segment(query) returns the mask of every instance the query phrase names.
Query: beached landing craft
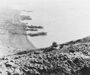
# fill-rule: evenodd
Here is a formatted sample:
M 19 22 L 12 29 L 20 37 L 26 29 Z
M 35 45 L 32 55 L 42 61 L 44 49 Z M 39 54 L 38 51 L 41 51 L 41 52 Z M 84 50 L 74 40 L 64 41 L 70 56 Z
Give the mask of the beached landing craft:
M 0 52 L 3 52 L 1 53 L 0 54 L 5 55 L 3 54 L 8 54 L 8 50 L 10 54 L 10 50 L 12 52 L 16 50 L 16 51 L 20 49 L 25 50 L 35 49 L 34 45 L 33 45 L 27 37 L 27 34 L 25 30 L 26 26 L 26 24 L 22 22 L 21 21 L 20 11 L 13 9 L 2 9 L 4 10 L 0 11 Z
M 7 9 L 8 13 L 5 9 L 4 12 L 0 12 L 0 75 L 90 75 L 90 37 L 82 38 L 84 39 L 79 39 L 75 41 L 71 41 L 66 43 L 60 44 L 55 43 L 57 42 L 53 42 L 51 46 L 49 47 L 39 49 L 35 49 L 35 48 L 32 43 L 28 40 L 27 35 L 26 31 L 25 33 L 26 25 L 26 24 L 21 22 L 20 19 L 20 12 L 16 10 L 10 10 L 12 9 L 8 10 Z M 11 55 L 9 54 L 13 52 L 14 54 Z M 1 56 L 5 56 L 3 57 L 1 59 Z M 36 28 L 38 27 L 33 27 Z M 16 51 L 17 53 L 14 52 Z M 36 33 L 35 35 L 37 35 Z M 33 49 L 35 50 L 32 50 Z

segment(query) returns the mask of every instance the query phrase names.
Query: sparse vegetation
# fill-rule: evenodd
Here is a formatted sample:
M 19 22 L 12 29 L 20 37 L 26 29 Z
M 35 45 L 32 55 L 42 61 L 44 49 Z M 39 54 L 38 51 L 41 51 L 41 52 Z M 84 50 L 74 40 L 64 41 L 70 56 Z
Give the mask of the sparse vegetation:
M 20 21 L 20 17 L 21 17 L 21 20 L 31 20 L 30 16 L 24 16 L 26 15 L 19 16 L 17 12 L 16 13 L 15 12 L 16 10 L 12 13 L 15 13 L 14 15 L 10 14 L 8 17 L 8 14 L 7 14 L 0 16 L 0 19 L 1 17 L 3 21 L 0 21 L 1 29 L 6 31 L 4 33 L 8 32 L 8 34 L 10 34 L 9 38 L 7 40 L 9 39 L 9 43 L 6 45 L 10 44 L 11 44 L 9 47 L 12 47 L 12 45 L 13 44 L 14 47 L 19 47 L 21 48 L 16 48 L 17 50 L 15 54 L 14 51 L 12 55 L 7 55 L 1 58 L 0 59 L 0 75 L 89 75 L 90 73 L 90 37 L 85 38 L 74 41 L 71 41 L 66 43 L 60 44 L 55 43 L 57 42 L 53 42 L 51 46 L 46 48 L 36 49 L 32 50 L 31 47 L 30 42 L 28 43 L 26 36 L 30 35 L 31 36 L 40 36 L 46 34 L 44 31 L 42 34 L 42 32 L 31 35 L 32 34 L 26 34 L 25 30 L 26 31 L 38 31 L 39 29 L 43 29 L 43 27 L 41 26 L 33 26 L 35 25 L 28 26 L 28 22 L 27 24 Z M 1 41 L 4 43 L 7 43 L 4 40 L 0 40 Z M 24 51 L 21 47 L 25 48 Z M 13 43 L 12 40 L 12 39 L 14 39 Z M 7 19 L 6 17 L 7 15 Z M 15 35 L 15 39 L 14 37 Z M 6 47 L 8 46 L 4 46 Z M 28 47 L 28 51 L 27 49 Z M 12 18 L 9 18 L 10 17 Z M 1 36 L 2 38 L 2 35 Z M 5 38 L 6 40 L 6 37 Z
M 89 72 L 90 66 L 90 46 L 89 41 L 87 44 L 87 42 L 85 43 L 75 43 L 71 45 L 71 44 L 66 45 L 61 48 L 57 49 L 53 49 L 50 47 L 42 49 L 38 49 L 33 51 L 23 51 L 23 52 L 12 55 L 6 56 L 2 58 L 4 59 L 0 59 L 0 66 L 1 64 L 0 69 L 1 67 L 0 71 L 1 75 L 9 75 L 7 74 L 15 75 L 13 74 L 22 75 L 83 75 L 89 75 L 90 71 Z M 51 46 L 55 47 L 60 46 L 59 44 L 58 46 L 56 42 L 55 42 L 51 44 L 53 45 Z M 85 74 L 85 72 L 86 70 L 86 74 Z M 48 50 L 49 49 L 51 50 Z

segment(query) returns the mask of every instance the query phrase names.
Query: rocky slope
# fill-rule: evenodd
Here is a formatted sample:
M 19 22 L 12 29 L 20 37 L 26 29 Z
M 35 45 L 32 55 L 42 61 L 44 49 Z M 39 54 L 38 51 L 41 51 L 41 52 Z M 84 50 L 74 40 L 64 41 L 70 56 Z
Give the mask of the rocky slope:
M 90 42 L 89 38 L 83 38 L 85 39 L 80 39 L 75 41 L 71 41 L 63 44 L 59 44 L 58 46 L 53 45 L 47 48 L 40 49 L 32 51 L 25 51 L 19 52 L 15 54 L 6 56 L 2 58 L 0 58 L 0 75 L 89 75 L 90 73 Z

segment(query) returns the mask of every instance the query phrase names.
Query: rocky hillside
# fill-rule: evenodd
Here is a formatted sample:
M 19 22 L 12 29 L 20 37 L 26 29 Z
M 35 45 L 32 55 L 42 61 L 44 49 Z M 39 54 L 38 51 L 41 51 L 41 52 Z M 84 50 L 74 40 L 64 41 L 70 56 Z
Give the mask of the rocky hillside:
M 88 36 L 87 38 L 81 39 L 75 41 L 71 41 L 66 43 L 57 45 L 58 46 L 53 45 L 47 48 L 40 49 L 32 51 L 25 51 L 19 52 L 15 54 L 6 56 L 0 59 L 0 75 L 89 75 L 90 73 L 90 41 Z

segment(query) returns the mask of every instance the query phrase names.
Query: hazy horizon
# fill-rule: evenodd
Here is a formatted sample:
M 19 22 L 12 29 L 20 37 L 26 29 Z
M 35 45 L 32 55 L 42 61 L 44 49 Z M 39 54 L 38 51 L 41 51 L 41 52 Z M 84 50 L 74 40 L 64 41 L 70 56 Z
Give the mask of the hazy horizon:
M 90 0 L 4 0 L 0 0 L 0 7 L 2 7 L 7 8 L 5 7 L 15 8 L 21 10 L 33 11 L 30 14 L 31 18 L 32 16 L 32 21 L 28 22 L 31 24 L 37 25 L 41 25 L 44 26 L 44 30 L 49 34 L 47 36 L 43 37 L 30 38 L 30 39 L 35 46 L 38 47 L 44 47 L 49 46 L 53 41 L 57 41 L 55 42 L 60 43 L 68 41 L 77 39 L 85 37 L 90 35 L 90 28 L 89 30 L 90 24 Z

